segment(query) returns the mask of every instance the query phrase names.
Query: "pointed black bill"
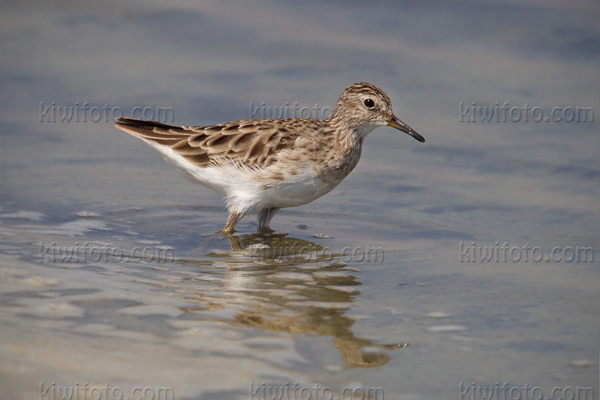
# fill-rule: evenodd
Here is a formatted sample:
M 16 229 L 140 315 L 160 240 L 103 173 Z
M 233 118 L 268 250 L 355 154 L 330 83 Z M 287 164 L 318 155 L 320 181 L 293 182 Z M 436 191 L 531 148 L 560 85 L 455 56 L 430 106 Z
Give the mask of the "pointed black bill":
M 395 128 L 411 136 L 420 142 L 425 142 L 425 138 L 415 131 L 409 126 L 403 122 L 398 119 L 398 118 L 394 116 L 389 120 L 387 125 Z

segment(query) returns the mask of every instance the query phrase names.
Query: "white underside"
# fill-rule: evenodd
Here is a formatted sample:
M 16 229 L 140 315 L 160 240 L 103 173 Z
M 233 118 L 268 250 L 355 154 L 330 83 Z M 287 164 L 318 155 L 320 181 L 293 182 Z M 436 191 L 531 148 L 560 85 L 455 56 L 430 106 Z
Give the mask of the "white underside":
M 339 182 L 326 183 L 317 178 L 313 168 L 309 165 L 297 171 L 295 175 L 284 175 L 284 180 L 266 189 L 264 187 L 265 181 L 260 178 L 260 174 L 250 169 L 244 169 L 234 165 L 213 167 L 199 167 L 191 163 L 170 148 L 145 140 L 148 144 L 154 148 L 169 162 L 194 181 L 221 193 L 226 197 L 228 211 L 244 214 L 255 213 L 266 208 L 282 208 L 302 205 L 310 202 L 324 195 L 334 188 Z

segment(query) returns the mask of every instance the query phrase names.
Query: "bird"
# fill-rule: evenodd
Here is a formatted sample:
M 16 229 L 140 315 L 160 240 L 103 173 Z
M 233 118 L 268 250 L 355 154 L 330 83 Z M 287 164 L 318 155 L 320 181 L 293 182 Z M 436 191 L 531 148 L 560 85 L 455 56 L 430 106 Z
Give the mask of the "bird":
M 232 234 L 237 223 L 247 214 L 257 213 L 258 232 L 273 232 L 269 224 L 277 211 L 284 208 L 304 205 L 328 193 L 347 177 L 359 162 L 364 139 L 374 129 L 381 126 L 390 126 L 411 136 L 419 142 L 425 142 L 424 137 L 394 115 L 390 98 L 383 90 L 368 82 L 358 82 L 347 87 L 341 94 L 331 115 L 326 119 L 304 118 L 260 119 L 247 119 L 205 126 L 176 126 L 154 121 L 120 117 L 115 120 L 116 127 L 142 140 L 159 152 L 163 158 L 193 180 L 222 194 L 226 201 L 228 216 L 225 226 L 220 232 L 224 234 Z

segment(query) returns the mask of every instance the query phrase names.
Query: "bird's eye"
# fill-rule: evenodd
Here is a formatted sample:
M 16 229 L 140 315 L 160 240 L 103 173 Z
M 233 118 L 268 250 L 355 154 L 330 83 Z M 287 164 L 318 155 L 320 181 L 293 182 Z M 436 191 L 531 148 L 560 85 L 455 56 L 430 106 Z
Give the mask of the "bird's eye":
M 363 103 L 365 106 L 366 107 L 370 109 L 374 107 L 374 101 L 372 99 L 368 98 L 364 100 Z

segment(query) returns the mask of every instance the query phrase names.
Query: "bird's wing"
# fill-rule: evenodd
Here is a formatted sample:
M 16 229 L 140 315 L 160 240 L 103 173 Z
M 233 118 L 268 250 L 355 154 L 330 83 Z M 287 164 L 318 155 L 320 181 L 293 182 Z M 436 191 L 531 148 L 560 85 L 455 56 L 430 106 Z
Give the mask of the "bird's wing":
M 276 162 L 278 153 L 283 150 L 293 148 L 298 133 L 286 128 L 282 120 L 244 120 L 209 126 L 194 127 L 190 126 L 173 126 L 157 122 L 126 118 L 118 118 L 115 122 L 116 127 L 137 137 L 161 146 L 168 147 L 198 167 L 205 167 L 227 163 L 232 163 L 251 168 L 264 168 Z

